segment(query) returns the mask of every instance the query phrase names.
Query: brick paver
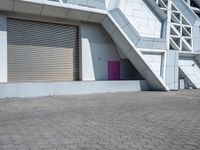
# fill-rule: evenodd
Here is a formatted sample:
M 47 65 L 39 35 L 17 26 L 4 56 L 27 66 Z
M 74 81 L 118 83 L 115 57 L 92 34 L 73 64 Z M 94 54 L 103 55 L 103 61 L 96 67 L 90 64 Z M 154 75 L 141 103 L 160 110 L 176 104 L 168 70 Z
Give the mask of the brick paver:
M 200 90 L 194 90 L 192 91 L 168 92 L 138 92 L 128 93 L 100 94 L 79 96 L 41 97 L 43 98 L 3 99 L 0 100 L 0 150 L 76 150 L 196 150 L 200 149 Z

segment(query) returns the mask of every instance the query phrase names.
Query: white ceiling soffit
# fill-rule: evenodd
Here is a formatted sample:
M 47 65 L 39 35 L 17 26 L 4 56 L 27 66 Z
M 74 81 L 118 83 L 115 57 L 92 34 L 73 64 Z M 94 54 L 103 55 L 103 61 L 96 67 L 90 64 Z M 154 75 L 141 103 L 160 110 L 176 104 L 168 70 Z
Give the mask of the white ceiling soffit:
M 103 19 L 107 13 L 107 12 L 108 11 L 95 8 L 92 8 L 78 5 L 61 3 L 61 2 L 45 0 L 14 0 L 1 0 L 0 3 L 0 10 L 17 12 L 22 13 L 32 14 L 37 15 L 47 16 L 61 18 L 71 19 L 84 21 L 95 22 L 100 23 Z
M 0 10 L 11 11 L 12 11 L 14 2 L 14 0 L 0 0 Z
M 43 5 L 43 1 L 41 0 L 31 0 L 31 2 L 28 0 L 15 0 L 14 3 L 13 8 L 13 12 L 27 13 L 39 15 L 41 14 L 42 7 Z

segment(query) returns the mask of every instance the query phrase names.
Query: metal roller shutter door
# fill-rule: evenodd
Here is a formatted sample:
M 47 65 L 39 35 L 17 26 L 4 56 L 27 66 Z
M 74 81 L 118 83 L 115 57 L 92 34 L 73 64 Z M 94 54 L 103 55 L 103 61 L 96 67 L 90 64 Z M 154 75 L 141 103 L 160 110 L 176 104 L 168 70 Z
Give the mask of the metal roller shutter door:
M 71 81 L 78 80 L 79 74 L 79 35 L 77 26 L 61 25 L 59 24 L 47 23 L 32 21 L 21 20 L 8 18 L 7 22 L 8 30 L 7 28 L 8 34 L 8 82 L 48 82 L 67 81 Z

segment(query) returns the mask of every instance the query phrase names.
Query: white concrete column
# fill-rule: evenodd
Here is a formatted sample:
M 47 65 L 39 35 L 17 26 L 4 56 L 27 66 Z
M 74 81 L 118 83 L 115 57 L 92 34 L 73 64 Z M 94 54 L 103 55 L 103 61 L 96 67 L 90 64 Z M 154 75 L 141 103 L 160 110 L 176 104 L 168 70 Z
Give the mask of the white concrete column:
M 196 59 L 199 64 L 200 64 L 200 55 L 196 56 Z
M 95 77 L 93 63 L 91 49 L 89 40 L 85 38 L 82 38 L 82 63 L 81 62 L 82 68 L 82 81 L 95 81 Z
M 176 90 L 178 89 L 179 77 L 179 72 L 178 68 L 179 69 L 178 65 L 179 57 L 179 53 L 176 51 L 172 50 L 168 50 L 167 52 L 166 63 L 165 81 L 168 86 L 170 89 L 171 90 Z
M 89 27 L 89 26 L 85 24 L 81 24 L 81 54 L 81 72 L 80 70 L 81 74 L 80 77 L 82 81 L 95 81 L 95 77 L 93 61 L 92 56 L 91 46 L 91 42 L 89 41 L 88 32 L 92 35 L 95 33 L 90 33 L 92 32 L 88 29 Z
M 4 83 L 7 82 L 8 78 L 7 67 L 7 21 L 5 16 L 0 16 L 0 83 Z

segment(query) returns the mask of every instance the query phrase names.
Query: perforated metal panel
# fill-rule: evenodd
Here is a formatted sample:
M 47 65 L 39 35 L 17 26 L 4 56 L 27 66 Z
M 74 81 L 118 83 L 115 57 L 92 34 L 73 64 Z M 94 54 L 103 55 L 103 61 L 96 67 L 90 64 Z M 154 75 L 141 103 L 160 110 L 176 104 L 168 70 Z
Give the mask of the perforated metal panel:
M 73 26 L 47 23 L 14 19 L 9 18 L 7 21 L 8 30 L 8 81 L 11 82 L 48 82 L 67 81 L 71 81 L 78 80 L 79 74 L 79 35 L 77 26 Z

